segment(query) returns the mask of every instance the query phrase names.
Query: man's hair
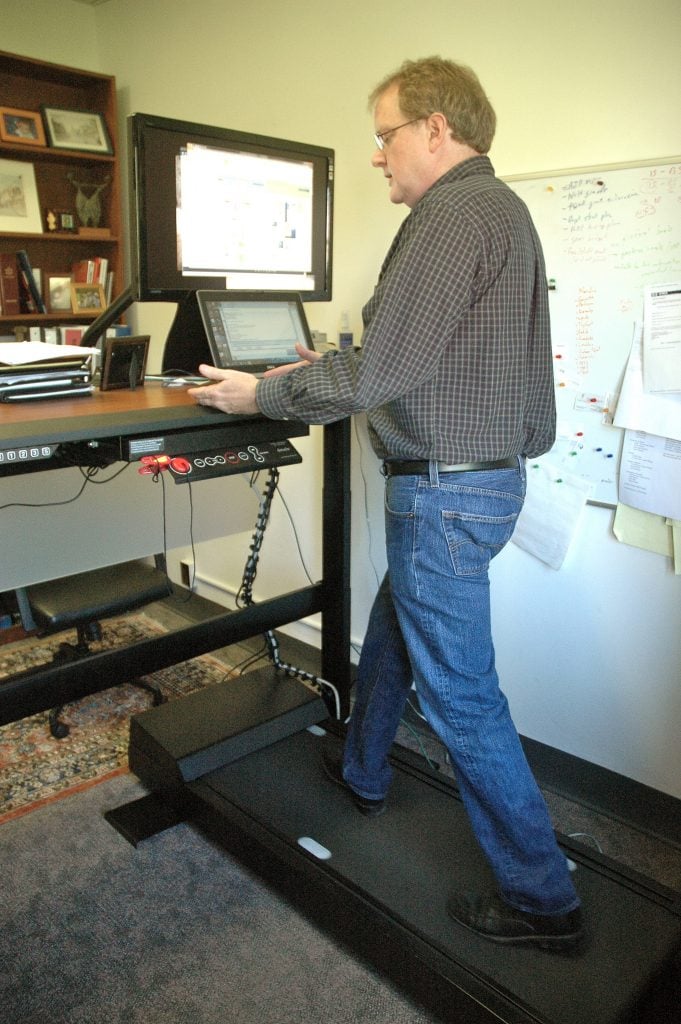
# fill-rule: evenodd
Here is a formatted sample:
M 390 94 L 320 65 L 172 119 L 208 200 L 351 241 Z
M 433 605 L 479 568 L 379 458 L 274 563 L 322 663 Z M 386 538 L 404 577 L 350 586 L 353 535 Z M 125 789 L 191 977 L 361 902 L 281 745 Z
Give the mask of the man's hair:
M 442 113 L 447 120 L 453 139 L 469 145 L 479 153 L 486 154 L 491 147 L 496 125 L 496 115 L 476 75 L 470 68 L 439 57 L 430 57 L 414 61 L 406 61 L 394 72 L 384 78 L 372 91 L 369 98 L 369 105 L 372 110 L 384 92 L 393 85 L 398 86 L 400 107 L 407 120 L 426 117 L 433 113 Z

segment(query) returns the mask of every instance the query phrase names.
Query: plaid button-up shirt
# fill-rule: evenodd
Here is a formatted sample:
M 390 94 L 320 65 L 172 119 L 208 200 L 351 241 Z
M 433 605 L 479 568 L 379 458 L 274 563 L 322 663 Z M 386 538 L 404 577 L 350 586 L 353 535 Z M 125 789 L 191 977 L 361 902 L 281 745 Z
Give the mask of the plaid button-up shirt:
M 506 184 L 497 179 L 488 157 L 477 156 L 451 169 L 426 192 L 403 222 L 385 259 L 374 294 L 364 308 L 362 349 L 330 352 L 311 367 L 258 382 L 257 403 L 264 414 L 273 418 L 296 418 L 309 423 L 325 423 L 366 410 L 373 447 L 380 458 L 435 459 L 451 463 L 496 459 L 518 454 L 534 458 L 551 447 L 555 433 L 555 403 L 546 274 L 540 242 L 525 205 Z

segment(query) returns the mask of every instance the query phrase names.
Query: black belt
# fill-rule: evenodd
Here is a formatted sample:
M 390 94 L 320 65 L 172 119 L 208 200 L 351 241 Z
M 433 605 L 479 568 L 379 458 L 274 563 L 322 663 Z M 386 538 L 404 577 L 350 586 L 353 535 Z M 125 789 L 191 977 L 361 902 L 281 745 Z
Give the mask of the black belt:
M 434 462 L 439 474 L 449 473 L 518 468 L 518 456 L 510 456 L 503 459 L 488 461 L 481 461 L 456 464 L 449 464 L 442 462 Z M 430 462 L 426 460 L 397 460 L 383 462 L 383 472 L 384 476 L 407 475 L 427 475 L 430 471 Z

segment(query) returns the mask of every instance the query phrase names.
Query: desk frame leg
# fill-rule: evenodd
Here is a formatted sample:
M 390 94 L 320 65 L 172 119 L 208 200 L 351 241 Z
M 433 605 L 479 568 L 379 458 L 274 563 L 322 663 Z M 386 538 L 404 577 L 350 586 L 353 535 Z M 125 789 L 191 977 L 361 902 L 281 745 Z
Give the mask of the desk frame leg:
M 350 613 L 351 609 L 350 566 L 351 502 L 350 474 L 351 460 L 350 452 L 351 422 L 349 418 L 324 427 L 323 528 L 323 576 L 324 606 L 322 614 L 322 638 L 321 661 L 322 676 L 338 688 L 342 721 L 349 715 L 351 680 L 350 647 Z

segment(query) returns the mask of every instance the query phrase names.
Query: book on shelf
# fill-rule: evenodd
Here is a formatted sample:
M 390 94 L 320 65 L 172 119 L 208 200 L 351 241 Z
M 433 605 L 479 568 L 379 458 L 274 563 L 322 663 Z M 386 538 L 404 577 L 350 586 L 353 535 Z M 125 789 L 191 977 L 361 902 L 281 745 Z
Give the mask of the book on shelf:
M 20 249 L 16 254 L 18 264 L 20 291 L 23 285 L 25 296 L 25 303 L 29 308 L 25 311 L 29 312 L 46 313 L 47 311 L 26 250 Z
M 79 346 L 81 343 L 82 337 L 87 328 L 87 325 L 67 325 L 69 326 L 64 326 L 60 329 L 61 337 L 61 341 L 63 345 Z
M 72 263 L 71 274 L 71 279 L 73 283 L 93 283 L 94 279 L 94 261 L 87 259 L 82 259 Z
M 18 269 L 17 260 L 14 253 L 0 253 L 0 301 L 2 305 L 2 316 L 14 316 L 20 314 Z
M 76 346 L 81 344 L 82 338 L 89 325 L 74 325 L 53 326 L 53 325 L 44 326 L 38 325 L 22 326 L 15 329 L 15 335 L 11 340 L 15 342 L 28 342 L 35 343 L 42 342 L 57 345 L 66 345 Z
M 101 284 L 105 286 L 107 278 L 109 265 L 109 261 L 107 257 L 96 256 L 92 258 L 78 260 L 73 263 L 71 269 L 71 279 L 75 283 Z

